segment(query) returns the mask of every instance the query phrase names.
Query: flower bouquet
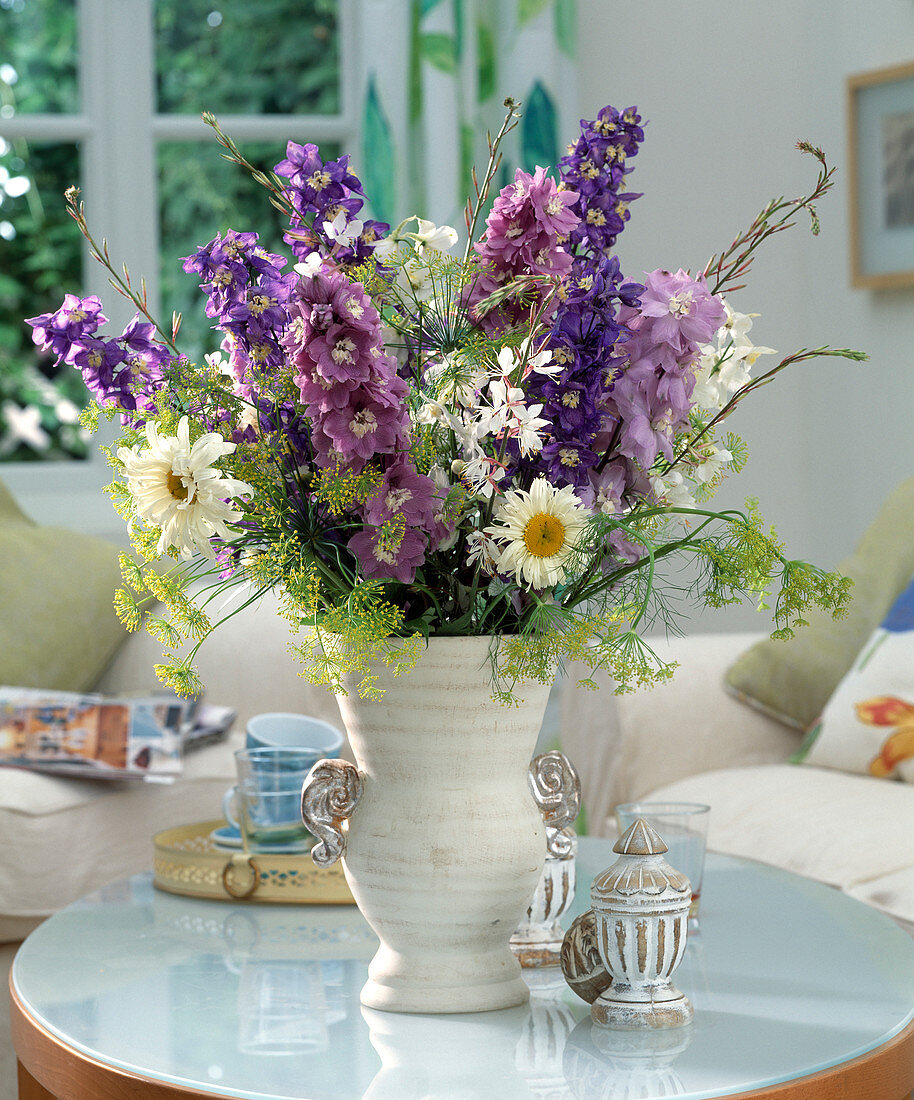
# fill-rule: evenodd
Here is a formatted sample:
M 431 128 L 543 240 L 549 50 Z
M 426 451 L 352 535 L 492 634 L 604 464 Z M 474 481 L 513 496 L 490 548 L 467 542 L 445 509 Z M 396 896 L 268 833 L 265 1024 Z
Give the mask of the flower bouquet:
M 125 586 L 116 596 L 117 613 L 131 630 L 143 625 L 167 647 L 158 675 L 182 694 L 199 690 L 193 655 L 218 622 L 270 590 L 279 595 L 307 679 L 336 691 L 359 769 L 333 761 L 313 772 L 303 799 L 324 863 L 343 852 L 349 887 L 383 942 L 362 998 L 369 1006 L 420 1011 L 480 1010 L 518 1003 L 527 993 L 507 943 L 534 891 L 545 854 L 543 826 L 527 788 L 527 771 L 555 668 L 565 658 L 611 673 L 621 690 L 670 675 L 641 635 L 656 621 L 675 626 L 677 595 L 716 607 L 744 598 L 772 599 L 776 634 L 789 635 L 812 603 L 842 613 L 850 582 L 787 556 L 750 501 L 744 510 L 715 510 L 708 502 L 724 476 L 744 465 L 746 447 L 722 425 L 740 402 L 790 364 L 821 355 L 863 356 L 847 349 L 803 348 L 753 377 L 752 367 L 772 350 L 751 344 L 751 316 L 735 312 L 723 295 L 739 288 L 760 243 L 809 211 L 833 182 L 821 150 L 801 145 L 819 164 L 816 185 L 803 199 L 774 201 L 696 276 L 680 268 L 650 272 L 641 283 L 625 277 L 611 251 L 630 214 L 629 172 L 644 136 L 638 111 L 607 108 L 585 123 L 553 175 L 519 170 L 488 206 L 505 136 L 518 122 L 517 104 L 508 99 L 506 116 L 466 208 L 466 239 L 415 214 L 394 227 L 360 218 L 365 196 L 346 156 L 324 162 L 316 146 L 291 144 L 271 175 L 254 170 L 212 116 L 204 115 L 229 157 L 254 175 L 288 223 L 284 239 L 295 262 L 260 248 L 257 233 L 230 230 L 189 254 L 183 267 L 199 277 L 219 348 L 195 364 L 179 352 L 180 316 L 166 332 L 149 313 L 145 297 L 93 239 L 76 192 L 68 193 L 69 208 L 115 288 L 134 302 L 138 314 L 119 337 L 103 337 L 100 300 L 68 296 L 59 311 L 31 319 L 35 341 L 81 371 L 96 400 L 91 415 L 119 416 L 124 436 L 110 452 L 113 503 L 126 518 L 137 556 L 122 555 Z M 546 781 L 542 806 L 561 800 Z
M 811 603 L 842 611 L 848 582 L 786 557 L 750 502 L 744 511 L 715 511 L 707 502 L 724 476 L 744 465 L 745 447 L 721 425 L 740 402 L 790 364 L 819 355 L 864 356 L 846 349 L 804 348 L 753 379 L 750 368 L 772 349 L 752 346 L 751 316 L 734 312 L 722 295 L 740 286 L 760 243 L 808 209 L 832 184 L 822 151 L 800 143 L 820 163 L 816 186 L 806 198 L 768 203 L 754 223 L 695 277 L 680 269 L 653 271 L 641 284 L 625 277 L 611 250 L 631 213 L 630 164 L 645 136 L 637 110 L 605 108 L 582 129 L 552 175 L 517 171 L 481 224 L 506 133 L 517 123 L 517 105 L 507 100 L 507 115 L 467 210 L 463 256 L 454 256 L 458 233 L 413 215 L 395 228 L 359 217 L 365 197 L 346 156 L 324 163 L 316 146 L 292 144 L 269 177 L 253 169 L 211 115 L 204 116 L 231 158 L 252 173 L 290 223 L 285 241 L 297 263 L 259 248 L 257 233 L 229 230 L 187 256 L 183 268 L 199 276 L 220 349 L 196 364 L 179 353 L 179 315 L 167 333 L 148 313 L 145 298 L 93 240 L 75 190 L 67 193 L 70 210 L 118 289 L 139 311 L 120 337 L 102 337 L 101 301 L 69 295 L 57 312 L 30 319 L 35 342 L 81 372 L 96 401 L 86 423 L 119 413 L 124 437 L 109 456 L 116 473 L 109 493 L 127 521 L 139 561 L 123 558 L 126 587 L 116 595 L 117 612 L 131 630 L 143 623 L 170 651 L 157 674 L 183 694 L 198 690 L 193 654 L 213 627 L 217 594 L 241 585 L 247 601 L 276 590 L 294 628 L 309 628 L 299 651 L 306 677 L 340 690 L 344 673 L 357 672 L 360 693 L 374 691 L 373 660 L 406 668 L 430 635 L 503 637 L 492 671 L 495 693 L 509 700 L 519 679 L 549 680 L 563 656 L 612 673 L 621 689 L 668 674 L 640 635 L 653 621 L 676 619 L 662 567 L 670 560 L 693 563 L 687 595 L 711 607 L 774 592 L 775 632 L 788 636 Z M 177 561 L 169 571 L 147 567 L 163 554 Z M 188 585 L 208 576 L 201 600 Z

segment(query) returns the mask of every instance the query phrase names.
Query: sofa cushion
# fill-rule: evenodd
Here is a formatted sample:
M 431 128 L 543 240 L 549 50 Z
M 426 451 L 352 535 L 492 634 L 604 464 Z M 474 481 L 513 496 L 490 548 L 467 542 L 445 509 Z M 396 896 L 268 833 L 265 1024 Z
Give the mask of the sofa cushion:
M 117 547 L 93 536 L 52 527 L 38 526 L 23 514 L 4 487 L 0 484 L 0 684 L 61 690 L 84 691 L 90 689 L 126 635 L 113 610 L 113 596 L 121 581 Z
M 153 835 L 165 828 L 219 817 L 223 793 L 235 778 L 233 752 L 242 744 L 240 730 L 224 742 L 195 750 L 186 756 L 183 774 L 172 784 L 61 778 L 12 768 L 0 769 L 0 934 L 0 942 L 21 938 L 39 921 L 84 894 L 120 877 L 152 868 Z
M 848 673 L 843 677 L 797 756 L 805 763 L 880 777 L 914 781 L 914 584 L 913 580 L 895 603 L 879 628 L 872 633 Z
M 848 616 L 836 621 L 826 612 L 815 609 L 808 614 L 809 625 L 798 630 L 795 637 L 787 641 L 763 640 L 740 656 L 726 674 L 726 687 L 741 700 L 759 708 L 788 725 L 804 730 L 816 721 L 841 678 L 846 674 L 866 641 L 914 573 L 914 478 L 906 480 L 888 497 L 851 556 L 838 564 L 837 570 L 855 581 Z
M 867 900 L 903 921 L 914 921 L 914 790 L 907 784 L 888 784 L 868 776 L 852 775 L 829 769 L 784 764 L 726 769 L 689 777 L 651 792 L 651 800 L 707 802 L 711 807 L 708 834 L 708 849 L 731 855 L 753 859 L 821 881 Z M 891 888 L 874 887 L 880 880 L 891 884 Z

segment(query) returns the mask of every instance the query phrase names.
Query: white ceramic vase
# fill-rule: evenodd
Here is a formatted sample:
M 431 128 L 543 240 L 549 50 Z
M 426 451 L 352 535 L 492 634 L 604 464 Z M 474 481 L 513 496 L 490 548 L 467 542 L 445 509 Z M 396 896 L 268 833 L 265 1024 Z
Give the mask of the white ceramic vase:
M 489 637 L 432 637 L 411 672 L 395 677 L 380 669 L 381 700 L 361 700 L 353 689 L 338 701 L 358 770 L 334 760 L 316 765 L 303 796 L 303 812 L 311 830 L 322 837 L 321 820 L 334 819 L 338 841 L 330 834 L 323 861 L 329 863 L 341 848 L 346 878 L 359 908 L 381 941 L 360 999 L 365 1006 L 390 1011 L 436 1013 L 488 1011 L 518 1005 L 528 999 L 528 990 L 508 942 L 535 892 L 546 852 L 544 822 L 528 785 L 528 771 L 548 697 L 548 685 L 524 684 L 520 706 L 505 706 L 492 699 Z M 322 862 L 318 845 L 314 861 Z

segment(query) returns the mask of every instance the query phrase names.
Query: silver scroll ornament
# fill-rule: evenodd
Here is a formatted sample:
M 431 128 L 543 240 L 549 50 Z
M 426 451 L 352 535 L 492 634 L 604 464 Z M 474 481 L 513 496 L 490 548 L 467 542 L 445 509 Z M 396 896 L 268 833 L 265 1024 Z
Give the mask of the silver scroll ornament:
M 524 919 L 511 938 L 511 947 L 522 966 L 530 968 L 558 965 L 563 934 L 559 921 L 573 903 L 575 884 L 575 861 L 577 838 L 572 826 L 580 810 L 580 780 L 572 764 L 561 752 L 551 751 L 536 756 L 529 767 L 528 782 L 534 799 L 542 814 L 546 829 L 546 859 L 536 891 Z
M 319 867 L 328 867 L 337 861 L 344 852 L 346 839 L 342 824 L 352 815 L 363 793 L 362 775 L 354 765 L 346 761 L 334 759 L 323 759 L 313 766 L 304 783 L 301 799 L 301 817 L 308 831 L 320 841 L 311 850 L 312 861 Z

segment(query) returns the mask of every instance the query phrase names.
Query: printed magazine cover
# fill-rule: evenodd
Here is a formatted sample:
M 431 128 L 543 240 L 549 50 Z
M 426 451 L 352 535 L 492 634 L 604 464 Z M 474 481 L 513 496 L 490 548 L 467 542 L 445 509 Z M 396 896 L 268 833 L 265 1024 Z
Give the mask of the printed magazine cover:
M 0 765 L 20 767 L 62 775 L 113 779 L 136 778 L 164 782 L 171 782 L 182 769 L 182 731 L 192 711 L 192 704 L 170 695 L 139 697 L 110 697 L 0 686 Z

